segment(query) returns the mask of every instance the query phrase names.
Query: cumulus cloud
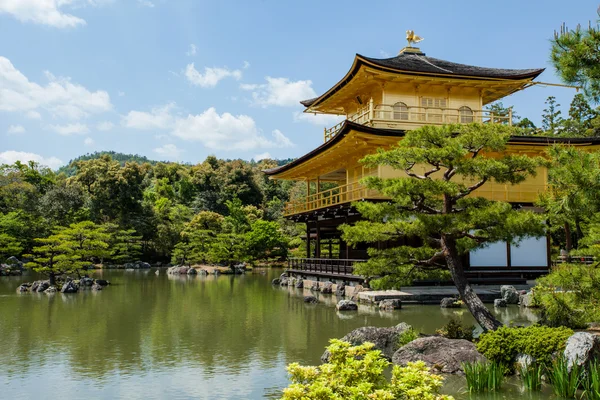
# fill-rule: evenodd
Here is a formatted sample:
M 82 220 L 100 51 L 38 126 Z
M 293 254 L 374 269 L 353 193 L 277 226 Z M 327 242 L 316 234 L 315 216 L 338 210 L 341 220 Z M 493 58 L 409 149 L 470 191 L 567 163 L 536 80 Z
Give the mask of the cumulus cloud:
M 95 143 L 95 142 L 92 138 L 88 137 L 84 139 L 84 145 L 90 147 L 94 145 Z
M 179 159 L 180 155 L 185 151 L 183 150 L 178 148 L 176 145 L 172 144 L 166 144 L 162 146 L 154 149 L 153 151 L 161 156 L 172 159 Z
M 25 128 L 21 125 L 10 125 L 7 131 L 8 134 L 19 134 L 24 133 L 26 132 Z
M 172 127 L 174 120 L 174 116 L 170 113 L 175 107 L 175 103 L 170 103 L 160 107 L 156 107 L 151 110 L 151 112 L 131 111 L 124 117 L 122 122 L 125 127 L 142 130 L 168 129 L 168 128 Z
M 154 8 L 155 6 L 156 5 L 152 2 L 147 0 L 137 0 L 137 3 L 141 6 L 150 8 Z
M 194 62 L 186 66 L 185 75 L 187 79 L 191 84 L 205 88 L 209 88 L 214 87 L 222 80 L 229 77 L 239 80 L 242 76 L 242 71 L 238 69 L 234 70 L 231 70 L 227 68 L 223 68 L 215 67 L 216 68 L 205 67 L 203 73 L 199 72 L 195 67 Z
M 315 125 L 329 127 L 334 125 L 340 122 L 345 119 L 345 116 L 324 114 L 317 114 L 309 113 L 295 112 L 293 115 L 294 122 L 307 122 Z
M 96 129 L 99 131 L 109 131 L 113 129 L 114 125 L 112 122 L 108 121 L 105 121 L 101 122 L 96 125 Z
M 273 106 L 298 106 L 299 101 L 316 97 L 316 93 L 312 87 L 312 81 L 308 80 L 291 81 L 289 78 L 275 78 L 267 76 L 265 84 L 241 84 L 240 87 L 242 90 L 251 91 L 253 104 L 264 107 Z
M 25 163 L 32 161 L 36 162 L 40 164 L 51 168 L 52 169 L 56 169 L 65 164 L 61 160 L 55 157 L 51 157 L 47 158 L 37 154 L 33 153 L 16 151 L 11 150 L 9 151 L 5 151 L 0 153 L 0 164 L 12 164 L 18 161 Z
M 74 124 L 58 125 L 51 125 L 47 128 L 61 135 L 66 136 L 77 134 L 84 134 L 89 133 L 89 129 L 87 125 L 79 123 L 72 123 Z
M 270 159 L 272 158 L 269 152 L 263 152 L 265 153 L 258 154 L 253 157 L 254 160 L 257 161 L 263 160 L 266 159 Z
M 115 0 L 0 0 L 0 14 L 5 13 L 10 15 L 22 22 L 29 22 L 59 28 L 72 28 L 86 24 L 86 20 L 64 11 L 66 7 L 79 8 L 87 5 L 98 6 L 112 2 Z M 143 2 L 150 3 L 149 1 L 141 0 L 137 2 Z
M 78 119 L 90 115 L 109 111 L 112 107 L 108 93 L 100 90 L 93 92 L 82 86 L 71 82 L 70 78 L 64 78 L 56 77 L 47 71 L 46 76 L 49 82 L 45 86 L 32 82 L 14 66 L 9 59 L 0 56 L 0 111 L 13 112 L 21 112 L 30 118 L 40 119 L 39 109 L 45 109 L 55 116 L 72 119 Z
M 229 113 L 218 114 L 215 108 L 211 107 L 199 115 L 189 115 L 185 118 L 177 118 L 172 134 L 184 140 L 201 142 L 206 148 L 218 150 L 250 150 L 260 148 L 287 147 L 294 145 L 283 133 L 278 130 L 273 131 L 273 140 L 262 135 L 256 126 L 255 122 L 250 116 L 244 115 L 235 116 Z
M 189 49 L 186 53 L 187 56 L 193 56 L 197 54 L 197 48 L 195 44 L 190 44 Z

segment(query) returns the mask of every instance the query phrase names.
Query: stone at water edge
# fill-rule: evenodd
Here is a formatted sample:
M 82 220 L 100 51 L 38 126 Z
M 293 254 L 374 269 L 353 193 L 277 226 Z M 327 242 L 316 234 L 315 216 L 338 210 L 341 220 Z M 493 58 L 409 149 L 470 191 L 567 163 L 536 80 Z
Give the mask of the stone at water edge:
M 567 339 L 566 346 L 564 352 L 564 356 L 566 360 L 569 371 L 574 364 L 581 365 L 585 365 L 595 359 L 600 361 L 600 337 L 587 332 L 577 332 Z
M 328 281 L 324 283 L 324 285 L 321 289 L 321 293 L 326 294 L 332 294 L 333 292 L 333 283 L 329 281 Z
M 518 304 L 519 302 L 519 295 L 518 291 L 513 287 L 515 286 L 508 285 L 505 285 L 501 286 L 501 297 L 505 300 L 507 304 Z
M 159 276 L 160 274 L 160 270 L 156 270 L 155 273 L 156 276 Z
M 96 278 L 95 283 L 102 286 L 107 286 L 111 283 L 107 280 L 101 279 L 97 279 Z
M 77 285 L 72 281 L 68 281 L 63 285 L 61 289 L 61 293 L 77 293 L 78 289 Z
M 304 287 L 304 283 L 303 279 L 299 279 L 301 278 L 297 279 L 295 286 L 296 288 L 300 289 Z
M 506 300 L 501 298 L 502 299 L 495 299 L 494 302 L 494 307 L 502 308 L 507 307 L 507 303 Z
M 337 311 L 353 311 L 358 310 L 358 305 L 354 302 L 350 300 L 340 300 L 336 306 Z
M 187 275 L 197 275 L 197 270 L 193 268 L 189 268 L 187 272 Z
M 535 363 L 536 359 L 530 355 L 521 353 L 520 353 L 516 356 L 515 361 L 515 365 L 517 368 L 517 373 L 519 368 L 527 369 L 528 367 L 534 363 Z
M 280 286 L 288 286 L 288 278 L 286 277 L 280 279 Z
M 305 303 L 309 303 L 314 304 L 318 303 L 318 300 L 315 296 L 309 295 L 306 296 L 305 295 L 303 300 Z
M 294 286 L 296 282 L 296 278 L 294 277 L 290 277 L 287 282 L 288 286 Z
M 443 308 L 460 308 L 460 304 L 456 303 L 458 302 L 458 299 L 448 297 L 450 298 L 443 298 L 440 303 L 440 307 Z
M 460 339 L 449 339 L 437 336 L 430 336 L 416 339 L 397 350 L 392 357 L 392 362 L 399 365 L 406 366 L 408 362 L 412 362 L 420 360 L 424 361 L 428 367 L 433 368 L 435 372 L 447 373 L 454 374 L 463 372 L 462 368 L 462 364 L 466 362 L 483 362 L 486 360 L 484 356 L 477 352 L 475 344 L 466 340 Z
M 353 293 L 350 298 L 350 299 L 354 301 L 357 301 L 359 297 L 359 293 L 371 290 L 366 288 L 361 285 L 358 285 L 354 287 L 354 289 Z
M 379 302 L 378 306 L 380 310 L 384 310 L 389 311 L 399 309 L 403 308 L 402 307 L 402 303 L 400 299 L 387 299 Z
M 280 279 L 278 278 L 274 278 L 276 279 L 273 279 L 271 283 L 273 284 L 271 285 L 280 285 Z
M 399 347 L 398 343 L 400 335 L 406 331 L 410 330 L 411 326 L 403 322 L 395 326 L 387 328 L 373 327 L 362 327 L 354 330 L 340 339 L 350 343 L 354 346 L 363 344 L 365 342 L 370 342 L 375 344 L 374 350 L 375 349 L 382 351 L 382 355 L 388 360 L 391 360 L 394 353 Z M 330 352 L 326 350 L 321 357 L 322 362 L 329 362 Z
M 38 293 L 41 293 L 47 290 L 50 286 L 49 281 L 40 281 L 35 291 Z
M 335 295 L 338 296 L 345 296 L 345 285 L 343 282 L 342 284 L 338 284 L 336 288 Z
M 51 286 L 46 290 L 44 292 L 45 294 L 50 295 L 54 294 L 58 292 L 58 290 L 55 286 Z
M 81 286 L 91 287 L 94 283 L 94 280 L 88 277 L 83 277 L 85 278 L 81 278 L 80 283 Z
M 28 292 L 30 287 L 26 284 L 22 284 L 16 289 L 17 293 L 24 293 Z
M 103 287 L 101 285 L 95 284 L 90 288 L 94 291 L 98 291 L 103 290 Z
M 320 291 L 320 289 L 318 283 L 319 282 L 313 282 L 310 288 L 310 291 L 316 291 L 316 292 Z
M 534 303 L 534 299 L 533 292 L 530 291 L 520 296 L 519 303 L 522 307 L 531 308 L 537 307 Z

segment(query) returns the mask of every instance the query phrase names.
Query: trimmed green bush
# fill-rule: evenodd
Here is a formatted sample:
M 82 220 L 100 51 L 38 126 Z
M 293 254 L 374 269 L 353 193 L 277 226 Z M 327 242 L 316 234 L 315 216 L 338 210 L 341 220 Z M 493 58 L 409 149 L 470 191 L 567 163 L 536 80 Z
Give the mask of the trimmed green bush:
M 410 329 L 403 332 L 399 335 L 398 340 L 398 346 L 401 347 L 413 341 L 418 338 L 419 338 L 419 332 L 415 330 L 415 329 L 411 327 Z
M 288 388 L 284 389 L 282 400 L 329 399 L 358 399 L 391 400 L 395 399 L 410 400 L 454 400 L 451 396 L 438 394 L 442 385 L 443 378 L 430 372 L 429 368 L 421 361 L 410 363 L 405 367 L 393 366 L 391 382 L 385 377 L 384 372 L 391 363 L 381 356 L 381 351 L 373 349 L 373 343 L 366 342 L 358 346 L 353 346 L 348 342 L 332 339 L 327 349 L 331 353 L 330 362 L 317 366 L 301 366 L 297 363 L 290 364 L 287 368 L 292 382 Z
M 473 341 L 473 334 L 474 326 L 464 326 L 460 324 L 461 323 L 452 317 L 448 323 L 441 328 L 435 331 L 439 335 L 449 339 L 464 339 L 469 341 Z
M 563 351 L 567 340 L 574 333 L 571 329 L 564 327 L 555 328 L 544 326 L 533 325 L 528 327 L 501 327 L 494 331 L 490 331 L 482 334 L 477 345 L 477 350 L 485 356 L 489 361 L 494 362 L 501 363 L 512 369 L 515 358 L 520 353 L 526 354 L 533 357 L 541 364 L 551 364 L 553 353 Z

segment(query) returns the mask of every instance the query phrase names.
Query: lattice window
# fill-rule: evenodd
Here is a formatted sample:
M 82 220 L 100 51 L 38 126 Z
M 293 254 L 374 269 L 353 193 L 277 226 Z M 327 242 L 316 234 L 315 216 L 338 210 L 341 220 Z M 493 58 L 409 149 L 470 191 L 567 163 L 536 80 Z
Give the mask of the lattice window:
M 459 108 L 460 122 L 463 123 L 472 123 L 474 119 L 473 117 L 473 113 L 472 109 L 466 106 L 463 106 Z
M 393 109 L 393 119 L 404 120 L 408 120 L 409 118 L 408 107 L 405 103 L 401 102 L 398 102 L 394 104 Z
M 438 98 L 422 97 L 421 100 L 421 105 L 422 107 L 435 108 L 446 108 L 447 106 L 447 99 L 445 98 Z

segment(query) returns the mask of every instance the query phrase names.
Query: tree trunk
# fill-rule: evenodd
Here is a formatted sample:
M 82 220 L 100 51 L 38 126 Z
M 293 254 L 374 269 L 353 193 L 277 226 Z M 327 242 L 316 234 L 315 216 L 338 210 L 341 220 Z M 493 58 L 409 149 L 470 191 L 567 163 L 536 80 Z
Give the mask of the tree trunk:
M 51 272 L 48 274 L 49 282 L 50 286 L 55 286 L 56 284 L 55 274 Z
M 464 271 L 462 260 L 458 253 L 456 246 L 456 242 L 452 239 L 442 237 L 442 246 L 449 271 L 462 300 L 475 319 L 483 329 L 485 331 L 498 329 L 502 325 L 486 307 L 467 281 Z
M 565 245 L 567 253 L 569 254 L 572 249 L 572 239 L 571 230 L 569 222 L 565 222 L 564 224 L 565 238 L 566 243 Z

